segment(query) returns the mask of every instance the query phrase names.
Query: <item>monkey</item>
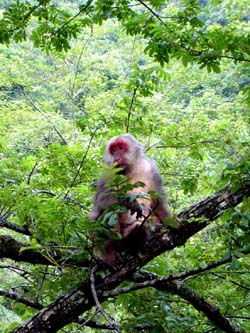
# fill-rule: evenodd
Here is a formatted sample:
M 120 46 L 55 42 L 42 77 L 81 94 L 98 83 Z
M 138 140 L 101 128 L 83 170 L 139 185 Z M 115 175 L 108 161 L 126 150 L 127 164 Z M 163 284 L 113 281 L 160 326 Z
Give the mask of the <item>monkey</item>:
M 129 205 L 127 211 L 118 214 L 118 220 L 114 228 L 121 234 L 121 240 L 109 240 L 104 243 L 104 254 L 99 256 L 101 260 L 110 265 L 114 265 L 117 254 L 128 247 L 136 248 L 150 239 L 149 225 L 148 220 L 155 226 L 159 225 L 165 222 L 166 218 L 172 217 L 167 205 L 166 195 L 163 189 L 163 183 L 162 178 L 154 162 L 148 159 L 144 153 L 142 145 L 137 141 L 133 135 L 126 133 L 112 138 L 107 143 L 104 155 L 104 163 L 110 166 L 114 166 L 120 170 L 116 173 L 126 176 L 128 184 L 133 184 L 141 181 L 141 186 L 135 187 L 126 193 L 137 195 L 133 203 Z M 109 187 L 106 184 L 108 180 L 102 177 L 97 181 L 97 188 L 94 200 L 94 206 L 88 217 L 92 221 L 96 221 L 106 209 L 119 201 L 111 192 Z M 151 190 L 160 194 L 156 197 L 140 195 L 142 193 L 146 193 Z

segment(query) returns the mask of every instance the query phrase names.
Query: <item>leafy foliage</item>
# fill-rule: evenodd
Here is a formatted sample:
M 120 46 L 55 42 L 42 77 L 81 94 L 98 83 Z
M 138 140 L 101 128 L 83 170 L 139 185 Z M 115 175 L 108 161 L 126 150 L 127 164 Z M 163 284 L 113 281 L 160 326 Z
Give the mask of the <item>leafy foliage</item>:
M 11 38 L 18 42 L 26 39 L 28 25 L 34 21 L 31 36 L 35 46 L 43 48 L 47 51 L 67 51 L 70 47 L 70 39 L 78 37 L 82 29 L 93 24 L 100 24 L 107 19 L 116 18 L 121 22 L 128 34 L 133 35 L 141 35 L 148 40 L 145 51 L 162 65 L 169 62 L 170 58 L 182 59 L 184 66 L 193 61 L 199 63 L 201 68 L 206 67 L 208 71 L 220 72 L 220 59 L 226 57 L 236 60 L 249 61 L 249 35 L 247 31 L 247 23 L 239 16 L 231 24 L 229 16 L 222 20 L 227 20 L 227 24 L 219 24 L 215 21 L 207 25 L 209 14 L 205 12 L 210 10 L 213 16 L 217 9 L 215 5 L 204 5 L 196 0 L 171 1 L 166 3 L 165 1 L 152 1 L 148 4 L 142 0 L 138 0 L 135 6 L 131 5 L 129 1 L 95 1 L 89 0 L 84 4 L 71 8 L 54 4 L 49 1 L 38 1 L 36 5 L 28 1 L 26 2 L 17 1 L 9 4 L 3 13 L 3 17 L 0 23 L 1 38 L 0 42 L 9 44 Z M 243 10 L 244 4 L 234 0 L 235 10 Z
M 249 40 L 247 1 L 196 1 L 192 0 L 174 1 L 88 1 L 84 3 L 75 1 L 7 1 L 1 2 L 0 39 L 0 101 L 1 105 L 0 138 L 0 180 L 1 236 L 11 236 L 27 246 L 21 251 L 34 250 L 42 254 L 51 264 L 46 267 L 8 260 L 0 265 L 1 289 L 14 291 L 22 297 L 46 305 L 88 276 L 88 269 L 82 263 L 91 256 L 93 250 L 89 234 L 109 235 L 116 220 L 113 207 L 103 219 L 105 226 L 89 222 L 87 216 L 90 209 L 96 180 L 101 169 L 101 156 L 108 138 L 126 131 L 133 133 L 144 145 L 147 155 L 155 160 L 162 174 L 173 214 L 231 182 L 234 191 L 244 184 L 249 187 Z M 156 258 L 144 268 L 149 272 L 164 276 L 182 273 L 228 257 L 228 263 L 206 272 L 188 277 L 188 285 L 216 304 L 224 315 L 232 316 L 239 326 L 249 332 L 249 223 L 249 199 L 245 198 L 237 208 L 229 210 L 214 223 L 190 239 L 185 245 Z M 120 295 L 111 302 L 106 301 L 103 308 L 121 322 L 124 332 L 134 331 L 137 327 L 151 332 L 184 331 L 204 332 L 215 328 L 204 316 L 177 296 L 151 288 Z M 24 304 L 5 297 L 0 300 L 1 326 L 7 332 L 37 311 Z M 111 178 L 121 186 L 122 178 Z M 16 232 L 12 225 L 20 227 L 23 232 Z M 72 324 L 67 331 L 75 329 L 77 324 Z M 93 313 L 87 313 L 87 318 L 92 318 Z M 60 259 L 54 260 L 58 251 Z

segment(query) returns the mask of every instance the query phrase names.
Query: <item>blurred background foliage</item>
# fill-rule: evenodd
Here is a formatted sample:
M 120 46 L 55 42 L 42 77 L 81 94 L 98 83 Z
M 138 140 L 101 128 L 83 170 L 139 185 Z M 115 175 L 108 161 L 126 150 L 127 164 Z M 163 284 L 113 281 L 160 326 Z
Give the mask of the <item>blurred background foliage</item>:
M 112 136 L 129 131 L 142 143 L 148 156 L 155 160 L 163 177 L 171 211 L 176 214 L 193 203 L 213 193 L 230 182 L 236 190 L 244 180 L 249 180 L 249 129 L 250 79 L 249 6 L 245 0 L 202 1 L 186 0 L 134 2 L 124 1 L 38 1 L 34 2 L 3 0 L 0 5 L 0 205 L 2 221 L 5 214 L 9 215 L 8 221 L 20 226 L 27 226 L 33 235 L 28 237 L 5 228 L 0 229 L 0 235 L 10 235 L 21 241 L 27 242 L 45 254 L 55 245 L 64 247 L 65 259 L 72 257 L 80 262 L 89 256 L 88 231 L 99 227 L 90 223 L 87 218 L 101 165 L 106 141 Z M 250 222 L 249 201 L 245 200 L 240 206 L 227 212 L 204 231 L 196 235 L 185 245 L 159 257 L 147 265 L 147 269 L 163 276 L 188 270 L 221 258 L 229 253 L 237 253 L 231 263 L 210 272 L 190 279 L 188 283 L 209 300 L 219 307 L 223 313 L 234 318 L 245 331 L 250 331 L 249 305 L 250 261 L 243 253 L 250 240 L 249 228 Z M 187 303 L 174 296 L 150 289 L 122 295 L 104 305 L 123 325 L 124 332 L 130 332 L 136 324 L 151 323 L 149 332 L 220 332 L 212 328 L 211 323 Z M 35 298 L 45 305 L 82 280 L 88 271 L 74 267 L 42 267 L 4 261 L 0 263 L 1 288 L 14 291 L 31 299 Z M 11 327 L 31 316 L 34 309 L 2 297 L 0 301 L 0 325 L 8 332 Z M 89 328 L 79 328 L 79 332 L 95 332 Z M 72 332 L 73 324 L 62 332 Z

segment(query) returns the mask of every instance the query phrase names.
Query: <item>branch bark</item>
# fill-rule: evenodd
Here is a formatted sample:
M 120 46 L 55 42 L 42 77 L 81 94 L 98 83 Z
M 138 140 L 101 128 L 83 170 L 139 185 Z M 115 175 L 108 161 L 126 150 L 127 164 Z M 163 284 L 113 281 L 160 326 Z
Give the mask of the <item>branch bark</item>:
M 128 253 L 124 253 L 120 260 L 117 270 L 111 273 L 107 272 L 103 278 L 97 275 L 95 284 L 96 294 L 100 303 L 108 297 L 104 297 L 105 292 L 110 291 L 115 288 L 123 281 L 131 276 L 138 269 L 158 255 L 177 246 L 183 245 L 190 237 L 202 229 L 219 216 L 227 209 L 234 207 L 240 203 L 244 197 L 249 197 L 250 193 L 250 186 L 240 188 L 235 193 L 230 193 L 230 187 L 228 186 L 210 197 L 192 206 L 179 214 L 180 223 L 178 228 L 174 230 L 163 228 L 156 232 L 154 237 L 146 244 L 138 254 L 134 255 Z M 70 290 L 61 297 L 39 312 L 29 320 L 14 330 L 15 333 L 31 333 L 35 332 L 46 333 L 53 333 L 70 323 L 77 320 L 77 317 L 95 305 L 91 290 L 89 281 L 85 281 L 81 286 Z M 225 323 L 218 318 L 218 314 L 215 310 L 216 324 L 218 327 L 226 332 L 242 332 L 234 329 L 230 322 Z M 196 302 L 197 309 L 203 308 L 204 313 L 211 318 L 208 310 L 210 305 L 203 298 Z M 175 285 L 175 292 L 179 294 L 182 289 L 182 297 L 189 291 Z M 229 325 L 231 331 L 225 329 L 225 325 Z M 197 298 L 194 294 L 194 303 Z
M 35 309 L 40 310 L 44 307 L 39 303 L 32 301 L 17 294 L 18 293 L 10 292 L 6 291 L 0 288 L 0 295 L 5 297 L 11 299 L 18 301 L 18 302 Z
M 18 262 L 25 262 L 33 264 L 37 264 L 50 265 L 52 261 L 50 261 L 40 253 L 34 250 L 30 249 L 24 250 L 26 251 L 22 251 L 21 252 L 22 248 L 30 246 L 29 244 L 25 244 L 17 241 L 13 238 L 10 236 L 0 235 L 0 259 L 3 258 L 8 258 Z
M 10 215 L 10 213 L 5 213 L 0 219 L 0 227 L 3 227 L 25 235 L 31 235 L 31 234 L 27 227 L 21 227 L 15 224 L 8 222 L 7 221 L 7 220 Z
M 185 283 L 177 281 L 173 281 L 171 282 L 166 282 L 160 283 L 162 282 L 156 283 L 155 287 L 159 290 L 163 291 L 167 291 L 174 294 L 178 295 L 182 298 L 188 301 L 197 310 L 204 313 L 207 318 L 217 327 L 221 330 L 227 333 L 244 333 L 244 331 L 231 323 L 226 317 L 222 315 L 219 309 L 212 305 L 207 301 L 200 295 L 195 292 L 192 288 L 188 287 Z
M 197 293 L 183 282 L 178 279 L 174 280 L 172 275 L 166 278 L 161 278 L 154 274 L 145 272 L 144 274 L 143 272 L 138 274 L 138 277 L 134 274 L 135 280 L 141 281 L 136 284 L 111 291 L 104 294 L 108 297 L 119 295 L 127 292 L 141 289 L 149 287 L 152 287 L 159 290 L 164 292 L 168 292 L 178 296 L 185 300 L 189 303 L 193 305 L 196 310 L 202 312 L 214 325 L 218 327 L 222 330 L 228 333 L 243 333 L 245 332 L 235 325 L 229 322 L 229 320 L 221 313 L 219 309 L 204 299 L 201 295 Z

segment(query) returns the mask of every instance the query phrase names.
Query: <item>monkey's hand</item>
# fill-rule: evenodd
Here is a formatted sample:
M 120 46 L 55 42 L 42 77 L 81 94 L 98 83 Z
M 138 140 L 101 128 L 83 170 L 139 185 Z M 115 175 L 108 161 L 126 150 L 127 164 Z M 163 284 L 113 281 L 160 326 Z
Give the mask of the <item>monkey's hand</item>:
M 102 211 L 100 210 L 94 209 L 89 213 L 88 218 L 89 216 L 89 220 L 93 221 L 97 221 L 97 220 L 102 213 Z
M 144 207 L 135 200 L 134 201 L 131 206 L 130 208 L 131 212 L 131 215 L 136 214 L 136 217 L 137 219 L 142 218 L 144 217 L 143 213 L 144 209 Z
M 131 211 L 131 215 L 137 214 L 136 215 L 136 219 L 145 218 L 145 206 L 141 204 L 135 199 L 131 202 L 130 198 L 122 198 L 120 201 L 121 205 L 124 206 Z

